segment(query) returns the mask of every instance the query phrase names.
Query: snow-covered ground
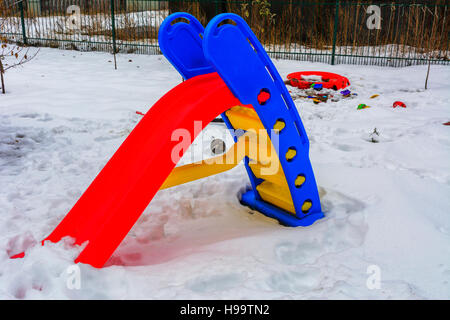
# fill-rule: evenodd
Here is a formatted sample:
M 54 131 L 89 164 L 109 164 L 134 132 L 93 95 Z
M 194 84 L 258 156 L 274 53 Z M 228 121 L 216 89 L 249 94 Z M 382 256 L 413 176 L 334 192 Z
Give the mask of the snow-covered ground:
M 450 120 L 450 67 L 432 66 L 428 90 L 423 90 L 426 66 L 395 68 L 319 64 L 291 61 L 274 61 L 283 77 L 292 71 L 319 70 L 339 73 L 349 77 L 355 97 L 316 105 L 311 100 L 299 98 L 296 103 L 311 142 L 311 159 L 320 191 L 325 218 L 306 228 L 288 228 L 239 204 L 237 194 L 248 182 L 242 165 L 226 173 L 159 192 L 104 269 L 95 269 L 88 265 L 80 265 L 81 289 L 70 289 L 67 283 L 73 273 L 72 262 L 79 250 L 66 243 L 31 246 L 48 235 L 69 210 L 140 119 L 134 111 L 147 111 L 162 95 L 182 80 L 163 56 L 118 55 L 118 70 L 114 70 L 110 54 L 41 49 L 36 59 L 19 69 L 9 70 L 6 76 L 7 94 L 0 97 L 0 299 L 98 298 L 173 299 L 331 299 L 399 299 L 450 298 L 450 127 L 441 124 Z M 188 152 L 182 163 L 190 162 L 208 149 L 210 139 L 224 136 L 222 124 L 210 124 L 201 138 L 206 142 L 199 152 Z M 7 256 L 29 247 L 25 259 L 10 260 Z M 371 142 L 370 135 L 375 127 L 380 134 L 378 143 Z M 395 100 L 405 101 L 407 108 L 391 108 Z M 372 108 L 356 110 L 359 103 L 365 103 Z M 379 274 L 380 288 L 373 288 L 374 280 Z

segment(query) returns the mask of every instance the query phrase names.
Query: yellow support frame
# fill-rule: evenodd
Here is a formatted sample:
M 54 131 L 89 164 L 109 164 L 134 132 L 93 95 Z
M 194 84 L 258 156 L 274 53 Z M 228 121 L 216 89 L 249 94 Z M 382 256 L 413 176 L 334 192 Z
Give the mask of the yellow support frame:
M 255 111 L 248 108 L 238 106 L 227 111 L 227 115 L 236 127 L 244 128 L 246 131 L 228 151 L 222 155 L 174 168 L 172 172 L 162 185 L 160 190 L 172 187 L 204 178 L 230 170 L 237 166 L 246 156 L 249 158 L 249 165 L 255 176 L 264 180 L 262 183 L 257 186 L 257 190 L 262 198 L 266 201 L 293 214 L 296 214 L 289 188 L 276 152 L 267 134 L 264 135 L 265 141 L 256 130 L 265 130 L 255 112 Z M 269 175 L 264 175 L 262 171 L 274 164 L 278 164 L 277 171 Z M 302 211 L 306 211 L 310 208 L 311 203 L 305 202 L 302 207 Z M 305 181 L 299 177 L 296 182 L 300 185 Z

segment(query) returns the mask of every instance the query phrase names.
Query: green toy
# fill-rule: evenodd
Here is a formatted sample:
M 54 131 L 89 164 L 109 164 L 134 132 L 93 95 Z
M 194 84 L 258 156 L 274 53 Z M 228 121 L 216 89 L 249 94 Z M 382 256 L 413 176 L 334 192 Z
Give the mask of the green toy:
M 359 104 L 357 108 L 359 110 L 369 108 L 371 107 L 365 104 Z

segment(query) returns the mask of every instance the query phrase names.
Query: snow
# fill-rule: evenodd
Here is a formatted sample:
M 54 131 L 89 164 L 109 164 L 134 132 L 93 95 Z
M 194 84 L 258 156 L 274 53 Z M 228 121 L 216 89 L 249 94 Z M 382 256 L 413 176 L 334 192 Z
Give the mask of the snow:
M 279 60 L 274 62 L 283 77 L 294 71 L 320 70 L 342 74 L 351 80 L 350 90 L 358 96 L 315 104 L 310 99 L 296 98 L 296 104 L 311 142 L 310 155 L 320 192 L 325 218 L 306 228 L 288 228 L 239 204 L 238 195 L 248 183 L 244 167 L 240 165 L 228 172 L 159 192 L 105 267 L 101 270 L 80 263 L 80 289 L 71 289 L 68 283 L 73 260 L 81 249 L 70 245 L 70 239 L 57 244 L 34 245 L 48 235 L 70 209 L 140 119 L 136 111 L 146 112 L 164 93 L 181 82 L 181 78 L 163 56 L 118 55 L 118 70 L 114 70 L 111 55 L 97 52 L 86 53 L 42 48 L 37 57 L 22 68 L 9 70 L 6 75 L 7 94 L 0 97 L 0 299 L 357 299 L 450 299 L 450 127 L 441 124 L 450 120 L 449 68 L 444 66 L 431 66 L 428 91 L 423 90 L 427 66 L 398 68 L 326 64 Z M 187 164 L 209 154 L 211 139 L 220 138 L 230 147 L 233 141 L 221 124 L 211 123 L 181 161 Z M 367 285 L 374 269 L 379 271 L 381 286 L 374 289 Z M 25 259 L 10 260 L 8 256 L 27 248 Z M 408 107 L 392 109 L 392 102 L 402 100 Z M 377 144 L 370 141 L 375 127 L 379 133 Z M 362 102 L 372 107 L 361 111 L 355 108 Z

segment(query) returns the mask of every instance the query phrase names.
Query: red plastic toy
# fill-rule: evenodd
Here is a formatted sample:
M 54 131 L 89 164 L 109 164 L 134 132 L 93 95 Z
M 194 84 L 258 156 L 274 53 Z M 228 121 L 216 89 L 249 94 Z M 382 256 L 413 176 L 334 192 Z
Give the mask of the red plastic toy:
M 290 82 L 291 86 L 297 87 L 301 89 L 305 89 L 309 88 L 313 84 L 322 84 L 323 88 L 331 89 L 336 90 L 342 89 L 350 85 L 349 80 L 345 77 L 334 73 L 315 71 L 304 71 L 302 72 L 297 72 L 289 74 L 287 77 Z M 302 79 L 302 76 L 321 76 L 321 81 L 315 82 L 317 81 L 307 81 Z
M 400 107 L 406 108 L 406 106 L 403 102 L 399 101 L 395 101 L 393 104 L 393 108 Z
M 88 263 L 95 267 L 102 267 L 135 223 L 176 164 L 173 160 L 172 153 L 179 141 L 171 139 L 173 131 L 183 129 L 191 133 L 193 139 L 199 134 L 192 124 L 198 120 L 203 128 L 219 114 L 236 105 L 243 105 L 233 94 L 216 72 L 197 76 L 183 82 L 163 96 L 145 115 L 115 153 L 75 205 L 57 227 L 44 241 L 58 242 L 62 237 L 70 236 L 76 239 L 76 244 L 80 245 L 87 241 L 88 243 L 75 262 Z M 24 257 L 23 252 L 11 258 Z M 184 102 L 181 110 L 180 101 Z

